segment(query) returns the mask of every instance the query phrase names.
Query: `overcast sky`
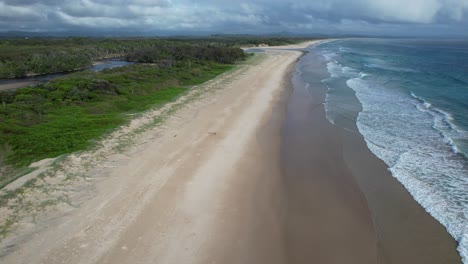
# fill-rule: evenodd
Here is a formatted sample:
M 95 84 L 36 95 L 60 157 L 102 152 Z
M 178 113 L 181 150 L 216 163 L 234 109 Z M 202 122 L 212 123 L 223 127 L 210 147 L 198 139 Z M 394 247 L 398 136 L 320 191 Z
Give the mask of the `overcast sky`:
M 83 29 L 94 30 L 151 31 L 153 30 L 234 33 L 264 33 L 286 31 L 300 33 L 333 33 L 411 35 L 468 36 L 468 0 L 289 0 L 200 0 L 196 1 L 184 0 L 0 0 L 0 31 L 20 30 L 25 31 L 54 31 Z

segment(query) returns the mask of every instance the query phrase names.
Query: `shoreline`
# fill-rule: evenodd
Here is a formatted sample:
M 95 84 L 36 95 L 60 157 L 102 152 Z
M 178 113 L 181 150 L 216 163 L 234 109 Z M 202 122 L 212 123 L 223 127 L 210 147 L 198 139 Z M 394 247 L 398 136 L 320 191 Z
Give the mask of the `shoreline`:
M 307 225 L 301 222 L 313 223 L 311 233 L 301 235 L 301 239 L 317 244 L 318 240 L 331 242 L 327 247 L 322 244 L 316 247 L 336 248 L 332 251 L 309 252 L 306 248 L 302 250 L 302 254 L 307 255 L 304 259 L 299 259 L 297 263 L 307 263 L 307 259 L 315 258 L 325 263 L 375 263 L 461 263 L 456 250 L 456 243 L 441 224 L 434 219 L 418 204 L 404 187 L 389 172 L 386 165 L 369 150 L 362 136 L 331 124 L 326 118 L 323 102 L 325 98 L 326 88 L 320 81 L 326 78 L 328 73 L 317 56 L 308 62 L 308 67 L 313 68 L 312 73 L 313 77 L 308 76 L 309 89 L 305 93 L 305 84 L 296 79 L 295 94 L 291 97 L 288 116 L 285 125 L 285 137 L 283 141 L 283 165 L 284 177 L 296 208 L 289 211 L 297 225 Z M 320 226 L 332 226 L 333 230 L 323 231 Z M 307 201 L 308 206 L 297 206 L 298 201 Z M 291 241 L 301 244 L 297 237 L 292 237 Z M 301 253 L 297 247 L 293 247 L 297 256 Z M 299 226 L 297 233 L 302 232 Z M 356 232 L 360 227 L 362 232 Z M 354 238 L 346 243 L 350 237 Z
M 29 86 L 38 84 L 40 81 L 33 80 L 29 81 L 24 80 L 26 81 L 22 82 L 18 82 L 10 83 L 0 84 L 0 91 L 10 91 Z
M 377 249 L 373 227 L 364 197 L 340 156 L 341 143 L 337 136 L 336 128 L 326 120 L 322 97 L 307 90 L 296 70 L 293 80 L 294 91 L 288 101 L 286 118 L 283 127 L 281 154 L 282 177 L 285 190 L 286 202 L 285 240 L 290 263 L 309 263 L 313 262 L 334 264 L 343 263 L 378 263 Z M 315 71 L 313 77 L 309 78 L 311 88 L 316 90 L 322 79 L 321 72 Z M 300 61 L 296 69 L 300 67 Z

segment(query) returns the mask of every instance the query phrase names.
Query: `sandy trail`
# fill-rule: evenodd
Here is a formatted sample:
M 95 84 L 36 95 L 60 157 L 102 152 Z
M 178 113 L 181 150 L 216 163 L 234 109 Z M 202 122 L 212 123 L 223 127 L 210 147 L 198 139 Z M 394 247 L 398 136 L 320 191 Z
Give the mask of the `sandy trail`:
M 30 85 L 36 84 L 39 82 L 35 81 L 25 81 L 21 82 L 16 82 L 0 84 L 0 91 L 12 90 L 23 87 Z
M 188 104 L 167 120 L 163 128 L 153 132 L 152 138 L 138 153 L 127 153 L 128 158 L 116 160 L 116 167 L 103 170 L 107 176 L 96 184 L 96 193 L 92 199 L 32 237 L 15 251 L 5 256 L 1 263 L 283 263 L 284 257 L 280 228 L 281 223 L 280 200 L 274 192 L 279 189 L 280 179 L 278 164 L 279 122 L 269 122 L 274 114 L 274 110 L 284 90 L 287 70 L 302 54 L 296 51 L 268 50 L 264 59 L 217 92 L 202 100 Z M 275 129 L 260 129 L 271 124 Z M 269 166 L 260 166 L 267 163 L 273 164 Z

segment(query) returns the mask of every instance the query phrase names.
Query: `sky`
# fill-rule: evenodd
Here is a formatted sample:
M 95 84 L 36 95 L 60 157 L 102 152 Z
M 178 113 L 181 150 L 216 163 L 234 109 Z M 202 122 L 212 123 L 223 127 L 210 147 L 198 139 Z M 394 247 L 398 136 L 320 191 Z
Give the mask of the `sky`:
M 66 31 L 75 30 L 98 31 L 169 32 L 200 32 L 242 34 L 261 34 L 283 32 L 307 34 L 340 34 L 418 36 L 438 36 L 442 37 L 459 36 L 468 36 L 468 0 L 288 0 L 200 0 L 196 1 L 184 0 L 0 0 L 0 31 Z

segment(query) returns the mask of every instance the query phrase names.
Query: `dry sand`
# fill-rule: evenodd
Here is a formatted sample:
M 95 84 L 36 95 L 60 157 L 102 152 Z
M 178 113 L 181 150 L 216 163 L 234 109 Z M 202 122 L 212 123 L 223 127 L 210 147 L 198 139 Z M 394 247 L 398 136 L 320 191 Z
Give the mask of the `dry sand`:
M 31 229 L 36 233 L 3 240 L 1 263 L 285 263 L 282 241 L 280 201 L 279 136 L 282 112 L 276 108 L 288 83 L 285 75 L 302 53 L 295 51 L 267 51 L 261 61 L 227 83 L 222 84 L 223 88 L 199 100 L 187 104 L 166 120 L 164 126 L 145 132 L 150 139 L 136 151 L 115 157 L 112 167 L 88 170 L 101 175 L 86 175 L 87 178 L 104 178 L 94 183 L 91 198 L 81 203 L 78 208 L 67 210 L 67 214 L 42 222 Z

